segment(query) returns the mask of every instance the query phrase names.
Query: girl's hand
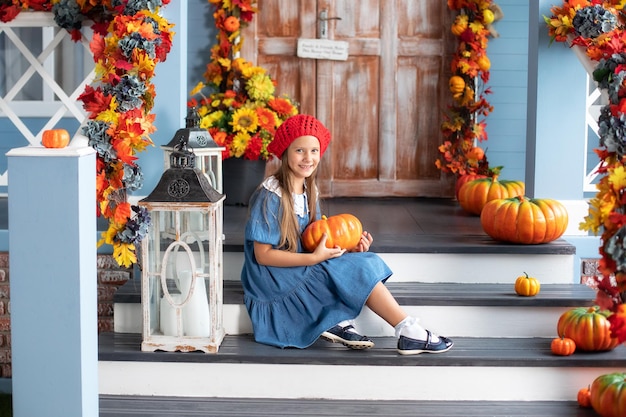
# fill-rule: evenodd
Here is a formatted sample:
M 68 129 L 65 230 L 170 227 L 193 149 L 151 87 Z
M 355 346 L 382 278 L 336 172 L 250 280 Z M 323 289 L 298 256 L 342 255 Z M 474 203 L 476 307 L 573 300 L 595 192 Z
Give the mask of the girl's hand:
M 322 260 L 325 260 L 339 257 L 345 253 L 347 249 L 341 249 L 338 245 L 334 248 L 328 248 L 325 246 L 327 238 L 327 236 L 325 232 L 321 238 L 320 242 L 313 253 Z
M 367 252 L 369 249 L 373 241 L 373 237 L 369 232 L 365 231 L 364 231 L 357 246 L 351 251 L 354 252 Z

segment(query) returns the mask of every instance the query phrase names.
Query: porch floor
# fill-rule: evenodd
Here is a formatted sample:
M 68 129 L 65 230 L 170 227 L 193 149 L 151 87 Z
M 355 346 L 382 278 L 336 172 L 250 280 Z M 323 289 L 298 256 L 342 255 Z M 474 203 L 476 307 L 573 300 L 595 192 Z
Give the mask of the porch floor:
M 323 200 L 321 206 L 322 214 L 329 216 L 344 213 L 351 213 L 359 218 L 364 228 L 373 235 L 374 240 L 371 251 L 381 253 L 491 253 L 508 254 L 512 253 L 525 254 L 575 254 L 575 247 L 562 239 L 547 244 L 537 245 L 526 245 L 508 244 L 494 241 L 483 231 L 479 217 L 466 213 L 454 199 L 409 197 L 401 198 L 355 198 L 338 198 Z M 243 206 L 224 206 L 224 251 L 241 251 L 244 238 L 244 229 L 248 208 Z

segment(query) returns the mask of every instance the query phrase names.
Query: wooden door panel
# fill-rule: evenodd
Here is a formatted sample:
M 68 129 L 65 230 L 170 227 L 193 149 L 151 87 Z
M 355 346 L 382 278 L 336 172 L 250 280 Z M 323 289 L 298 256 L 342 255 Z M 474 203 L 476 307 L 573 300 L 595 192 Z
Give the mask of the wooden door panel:
M 435 108 L 441 108 L 441 103 L 439 99 L 439 90 L 441 61 L 437 58 L 419 59 L 415 57 L 399 58 L 397 91 L 398 103 L 398 108 L 406 110 L 398 112 L 396 121 L 397 125 L 396 152 L 397 169 L 396 174 L 398 179 L 439 179 L 440 173 L 434 163 L 437 153 L 438 142 L 431 139 L 439 137 L 440 118 L 434 118 L 431 106 Z
M 376 179 L 378 175 L 378 75 L 379 58 L 372 56 L 366 56 L 344 62 L 334 64 L 333 74 L 332 93 L 335 102 L 340 104 L 335 105 L 329 120 L 333 133 L 332 151 L 330 155 L 332 170 L 333 181 L 356 179 Z
M 245 34 L 243 56 L 266 68 L 277 82 L 279 93 L 287 93 L 299 102 L 301 112 L 315 115 L 330 128 L 333 139 L 320 168 L 319 185 L 322 196 L 449 196 L 452 192 L 450 177 L 442 176 L 434 164 L 441 138 L 439 127 L 447 98 L 447 59 L 451 51 L 448 32 L 450 15 L 443 0 L 258 0 L 259 12 Z M 298 38 L 317 38 L 319 11 L 326 9 L 329 17 L 341 17 L 328 22 L 328 39 L 348 41 L 349 56 L 347 61 L 314 60 L 296 57 Z

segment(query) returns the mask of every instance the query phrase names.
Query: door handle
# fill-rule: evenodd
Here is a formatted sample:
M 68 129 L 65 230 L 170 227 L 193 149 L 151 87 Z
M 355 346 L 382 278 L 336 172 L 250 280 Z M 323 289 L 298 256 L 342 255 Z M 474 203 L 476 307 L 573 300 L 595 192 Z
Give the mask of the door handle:
M 328 17 L 328 11 L 325 9 L 319 13 L 319 29 L 318 38 L 323 39 L 327 39 L 328 37 L 328 21 L 331 20 L 341 20 L 341 17 Z

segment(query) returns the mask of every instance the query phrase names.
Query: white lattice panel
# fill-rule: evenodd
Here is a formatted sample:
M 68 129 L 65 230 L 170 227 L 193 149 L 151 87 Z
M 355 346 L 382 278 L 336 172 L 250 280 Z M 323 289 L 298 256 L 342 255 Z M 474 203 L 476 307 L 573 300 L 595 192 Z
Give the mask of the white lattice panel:
M 6 74 L 0 82 L 7 82 L 0 89 L 0 118 L 6 118 L 16 127 L 19 133 L 30 144 L 39 146 L 43 130 L 55 128 L 61 119 L 74 119 L 79 127 L 86 119 L 86 114 L 77 98 L 94 79 L 93 60 L 89 47 L 91 33 L 89 29 L 84 29 L 82 38 L 78 43 L 72 42 L 68 32 L 56 26 L 52 13 L 36 12 L 21 12 L 12 22 L 0 23 L 0 40 L 4 46 L 0 51 L 4 58 L 0 63 L 0 73 Z M 36 124 L 37 128 L 33 129 L 33 123 L 28 123 L 27 118 L 38 118 L 46 122 Z M 0 186 L 8 185 L 6 172 L 0 172 Z M 29 37 L 21 36 L 26 28 L 30 28 Z M 33 85 L 40 85 L 41 91 L 37 91 L 33 94 Z M 22 64 L 16 66 L 16 61 Z M 36 35 L 32 36 L 34 30 Z
M 588 166 L 588 162 L 587 157 L 590 149 L 599 147 L 599 143 L 598 122 L 601 108 L 609 102 L 606 93 L 597 88 L 597 85 L 593 79 L 593 72 L 597 64 L 591 60 L 586 54 L 584 49 L 579 46 L 572 46 L 571 49 L 576 55 L 588 74 L 587 79 L 586 117 L 585 144 L 584 162 L 585 172 L 583 187 L 583 192 L 593 192 L 597 191 L 594 182 L 598 176 L 597 171 L 599 167 L 599 163 L 590 168 Z M 589 130 L 593 131 L 594 135 L 588 135 Z

